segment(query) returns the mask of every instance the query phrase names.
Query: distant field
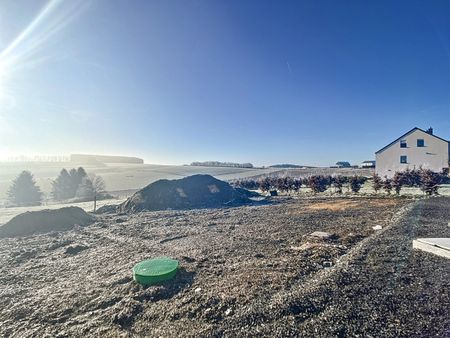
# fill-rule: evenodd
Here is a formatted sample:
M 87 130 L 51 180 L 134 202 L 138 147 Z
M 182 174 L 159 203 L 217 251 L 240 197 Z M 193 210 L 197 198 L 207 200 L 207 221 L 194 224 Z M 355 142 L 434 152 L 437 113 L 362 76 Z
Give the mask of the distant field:
M 268 174 L 270 175 L 280 176 L 301 177 L 306 177 L 314 175 L 334 175 L 351 176 L 356 175 L 369 177 L 373 175 L 375 169 L 336 168 L 287 168 L 283 169 L 279 168 L 273 168 L 274 169 L 279 169 Z M 257 176 L 267 176 L 268 173 L 263 173 Z
M 262 174 L 266 174 L 281 170 L 276 168 L 258 169 L 231 168 L 225 167 L 170 166 L 171 165 L 128 164 L 119 164 L 91 165 L 88 164 L 83 166 L 89 174 L 94 174 L 99 175 L 105 180 L 106 186 L 108 191 L 113 192 L 122 197 L 129 195 L 134 191 L 143 187 L 159 179 L 174 179 L 196 174 L 210 174 L 219 179 L 225 180 L 249 177 Z M 80 166 L 80 164 L 72 163 L 0 163 L 0 206 L 5 200 L 7 192 L 12 181 L 22 170 L 30 170 L 34 175 L 37 183 L 45 194 L 45 198 L 48 198 L 51 190 L 51 183 L 55 179 L 62 168 L 68 169 Z
M 0 225 L 6 223 L 15 216 L 22 213 L 30 211 L 37 211 L 47 209 L 56 209 L 64 207 L 72 206 L 76 206 L 81 208 L 89 212 L 93 211 L 93 201 L 88 202 L 71 203 L 63 204 L 52 204 L 30 207 L 18 207 L 4 208 L 0 208 Z M 124 199 L 110 199 L 106 200 L 97 201 L 97 208 L 98 208 L 104 205 L 118 204 L 124 201 Z

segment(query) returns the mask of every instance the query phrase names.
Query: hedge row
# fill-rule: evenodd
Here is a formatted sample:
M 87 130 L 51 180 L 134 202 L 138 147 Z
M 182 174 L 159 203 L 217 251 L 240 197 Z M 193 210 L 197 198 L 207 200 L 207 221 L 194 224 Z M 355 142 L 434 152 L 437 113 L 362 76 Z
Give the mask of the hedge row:
M 282 177 L 269 176 L 257 179 L 250 178 L 235 180 L 231 182 L 234 186 L 252 190 L 260 190 L 264 192 L 272 190 L 276 190 L 280 192 L 298 192 L 302 186 L 308 187 L 315 193 L 323 192 L 332 187 L 336 193 L 341 194 L 344 186 L 353 192 L 358 193 L 363 185 L 369 178 L 361 176 L 336 176 L 314 175 L 308 177 L 302 178 L 286 176 Z M 393 189 L 396 194 L 400 194 L 402 187 L 418 187 L 425 193 L 429 195 L 437 194 L 439 184 L 443 183 L 446 178 L 444 174 L 435 173 L 430 170 L 422 169 L 417 170 L 408 170 L 401 172 L 396 172 L 392 179 L 386 177 L 383 179 L 375 173 L 372 178 L 372 186 L 375 192 L 383 190 L 390 195 Z
M 259 189 L 264 192 L 271 190 L 276 190 L 282 192 L 298 192 L 303 185 L 311 189 L 315 193 L 325 192 L 329 187 L 333 187 L 336 193 L 342 193 L 342 189 L 346 184 L 352 192 L 357 193 L 368 178 L 361 176 L 353 176 L 349 177 L 345 176 L 334 176 L 314 175 L 303 178 L 296 178 L 287 176 L 281 177 L 273 177 L 269 176 L 258 179 L 251 179 L 253 178 L 235 180 L 231 182 L 235 186 L 253 190 Z

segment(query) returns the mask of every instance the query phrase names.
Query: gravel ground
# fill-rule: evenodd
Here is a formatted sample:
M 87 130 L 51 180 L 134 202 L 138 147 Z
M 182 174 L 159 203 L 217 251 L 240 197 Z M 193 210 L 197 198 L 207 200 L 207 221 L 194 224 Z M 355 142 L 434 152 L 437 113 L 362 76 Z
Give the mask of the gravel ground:
M 89 227 L 19 239 L 0 239 L 0 336 L 34 337 L 127 336 L 171 337 L 176 336 L 279 336 L 328 337 L 332 336 L 397 337 L 450 336 L 450 319 L 448 315 L 450 280 L 449 261 L 443 258 L 412 250 L 412 239 L 416 237 L 449 237 L 450 198 L 433 198 L 422 200 L 399 198 L 364 198 L 314 198 L 306 199 L 276 198 L 269 204 L 230 208 L 183 211 L 146 212 L 132 215 L 105 215 Z M 168 255 L 180 260 L 181 268 L 175 279 L 163 285 L 144 288 L 132 282 L 131 268 L 138 261 L 160 255 Z M 335 235 L 327 240 L 314 239 L 307 235 L 314 231 L 326 231 Z M 373 231 L 374 225 L 382 225 L 383 231 Z

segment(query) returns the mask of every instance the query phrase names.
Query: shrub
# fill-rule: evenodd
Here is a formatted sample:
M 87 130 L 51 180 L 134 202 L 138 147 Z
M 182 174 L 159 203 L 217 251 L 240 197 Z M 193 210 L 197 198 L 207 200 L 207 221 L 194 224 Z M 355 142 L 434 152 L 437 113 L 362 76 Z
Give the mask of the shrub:
M 258 182 L 259 189 L 264 192 L 265 192 L 269 191 L 272 187 L 272 185 L 270 177 L 266 177 L 262 179 Z
M 297 178 L 293 180 L 293 188 L 295 192 L 298 192 L 300 189 L 303 183 L 302 179 L 298 178 Z
M 391 179 L 390 179 L 386 177 L 385 176 L 385 180 L 383 182 L 383 189 L 387 192 L 390 196 L 392 188 L 392 183 Z
M 315 175 L 317 176 L 311 176 L 306 179 L 306 185 L 310 188 L 311 188 L 314 193 L 318 193 L 326 191 L 329 184 L 329 180 L 325 176 L 319 175 Z
M 357 175 L 350 177 L 349 181 L 351 190 L 352 192 L 357 193 L 360 191 L 362 184 L 366 181 L 366 177 L 356 176 Z
M 438 185 L 442 183 L 443 179 L 443 175 L 434 172 L 430 170 L 421 169 L 419 170 L 420 180 L 420 189 L 428 195 L 437 194 L 438 194 Z
M 405 180 L 405 176 L 403 172 L 396 172 L 391 182 L 392 186 L 395 191 L 397 195 L 399 195 L 404 181 Z
M 374 173 L 373 176 L 373 181 L 372 186 L 375 192 L 378 193 L 379 190 L 383 187 L 383 183 L 381 177 L 378 175 Z
M 342 194 L 342 190 L 343 184 L 344 184 L 346 180 L 341 176 L 334 176 L 336 177 L 332 177 L 331 182 L 332 186 L 335 188 L 335 192 L 339 194 Z

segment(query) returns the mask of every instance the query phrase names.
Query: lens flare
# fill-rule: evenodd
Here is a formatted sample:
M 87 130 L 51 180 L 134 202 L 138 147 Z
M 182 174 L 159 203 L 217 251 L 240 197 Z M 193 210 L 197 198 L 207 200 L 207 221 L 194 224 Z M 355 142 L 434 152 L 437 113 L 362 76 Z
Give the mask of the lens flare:
M 74 19 L 89 2 L 82 2 L 78 0 L 69 1 L 65 0 L 49 0 L 46 4 L 29 24 L 2 50 L 0 50 L 0 77 L 4 78 L 7 75 L 11 75 L 18 70 L 31 67 L 49 58 L 47 44 L 59 33 Z

